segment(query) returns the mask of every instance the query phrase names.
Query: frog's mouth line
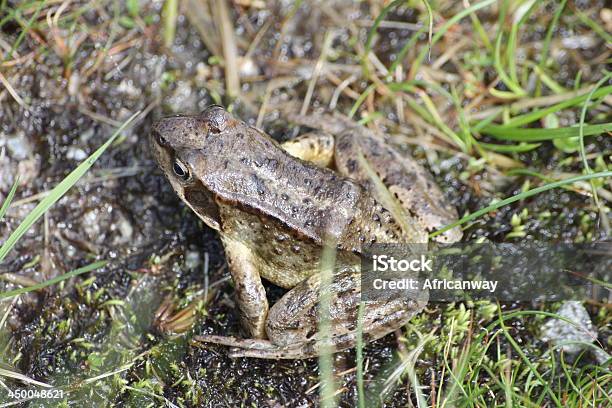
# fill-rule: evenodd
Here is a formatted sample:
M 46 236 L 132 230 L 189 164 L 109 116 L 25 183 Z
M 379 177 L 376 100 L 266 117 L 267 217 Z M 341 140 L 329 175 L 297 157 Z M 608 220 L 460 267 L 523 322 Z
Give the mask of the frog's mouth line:
M 216 230 L 220 230 L 220 216 L 218 207 L 212 195 L 206 187 L 198 180 L 184 187 L 181 197 L 186 204 L 210 227 Z

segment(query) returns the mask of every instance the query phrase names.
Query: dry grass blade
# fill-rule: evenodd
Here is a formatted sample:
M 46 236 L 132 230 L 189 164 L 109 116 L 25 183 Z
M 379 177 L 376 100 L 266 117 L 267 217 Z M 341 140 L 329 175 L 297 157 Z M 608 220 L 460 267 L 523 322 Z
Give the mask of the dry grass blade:
M 25 383 L 39 386 L 47 388 L 52 388 L 53 386 L 49 384 L 35 380 L 31 378 L 20 373 L 2 368 L 0 368 L 0 376 L 12 378 L 21 381 Z
M 333 32 L 326 32 L 325 38 L 321 53 L 313 71 L 312 77 L 308 87 L 300 113 L 301 115 L 305 115 L 307 111 L 318 79 L 324 64 L 331 45 L 335 36 Z
M 219 36 L 219 32 L 216 28 L 217 26 L 211 14 L 208 1 L 192 0 L 186 0 L 186 7 L 189 11 L 186 15 L 191 24 L 195 27 L 198 32 L 208 51 L 218 58 L 222 58 L 222 51 L 221 42 Z
M 0 74 L 0 82 L 2 83 L 9 93 L 13 98 L 21 107 L 25 109 L 29 109 L 28 105 L 27 105 L 15 90 L 2 73 L 1 71 Z
M 235 34 L 233 24 L 231 20 L 226 0 L 214 0 L 215 4 L 215 14 L 219 23 L 219 35 L 222 40 L 225 74 L 226 88 L 226 92 L 230 99 L 236 98 L 240 91 L 240 83 L 238 71 L 238 54 Z

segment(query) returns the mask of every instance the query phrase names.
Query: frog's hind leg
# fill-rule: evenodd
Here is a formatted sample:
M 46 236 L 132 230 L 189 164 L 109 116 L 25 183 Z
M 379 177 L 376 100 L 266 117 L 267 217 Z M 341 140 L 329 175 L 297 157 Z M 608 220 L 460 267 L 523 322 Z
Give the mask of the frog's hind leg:
M 278 346 L 269 341 L 248 342 L 248 341 L 231 344 L 231 348 L 229 353 L 230 357 L 244 357 L 270 359 L 300 359 L 317 357 L 321 352 L 323 345 L 327 345 L 327 349 L 337 352 L 352 348 L 356 345 L 358 334 L 356 327 L 356 315 L 355 322 L 350 325 L 354 328 L 342 334 L 336 334 L 336 330 L 346 330 L 346 325 L 340 327 L 332 322 L 331 336 L 325 339 L 319 338 L 313 338 L 303 341 L 282 346 Z M 408 321 L 418 310 L 397 310 L 391 314 L 387 315 L 375 324 L 367 326 L 364 318 L 364 330 L 362 334 L 363 342 L 366 343 L 381 338 L 407 323 Z
M 270 310 L 266 324 L 266 330 L 269 340 L 238 339 L 220 336 L 200 336 L 198 340 L 231 346 L 230 356 L 276 359 L 293 359 L 316 357 L 324 344 L 338 351 L 353 347 L 357 340 L 357 315 L 361 298 L 360 287 L 360 273 L 350 268 L 334 272 L 334 280 L 327 292 L 330 297 L 330 333 L 324 337 L 317 332 L 319 317 L 320 275 L 316 274 L 310 277 L 285 294 Z M 405 293 L 398 295 L 384 293 L 385 298 L 365 302 L 362 336 L 365 342 L 371 341 L 384 336 L 407 323 L 410 318 L 426 305 L 426 291 L 413 298 L 407 297 Z
M 311 162 L 321 167 L 329 167 L 333 161 L 334 149 L 334 137 L 328 133 L 320 132 L 311 132 L 285 142 L 280 146 L 291 155 L 300 159 Z
M 412 158 L 402 156 L 395 148 L 366 128 L 360 128 L 357 133 L 353 128 L 336 135 L 336 149 L 342 150 L 335 152 L 335 166 L 338 172 L 353 178 L 373 193 L 375 197 L 390 210 L 395 202 L 404 210 L 404 219 L 412 219 L 418 226 L 417 235 L 408 230 L 412 242 L 426 242 L 426 236 L 419 237 L 418 231 L 432 232 L 458 220 L 457 212 L 450 204 L 427 170 Z M 454 227 L 434 239 L 442 243 L 452 243 L 461 240 L 462 234 L 460 227 Z

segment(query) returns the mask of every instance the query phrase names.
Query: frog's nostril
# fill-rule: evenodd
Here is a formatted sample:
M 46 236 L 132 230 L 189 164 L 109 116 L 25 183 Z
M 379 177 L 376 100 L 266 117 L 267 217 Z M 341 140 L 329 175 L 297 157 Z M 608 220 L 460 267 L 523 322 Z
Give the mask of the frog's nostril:
M 161 135 L 161 133 L 155 130 L 152 131 L 152 136 L 153 136 L 159 145 L 164 146 L 168 143 L 167 142 L 165 138 Z

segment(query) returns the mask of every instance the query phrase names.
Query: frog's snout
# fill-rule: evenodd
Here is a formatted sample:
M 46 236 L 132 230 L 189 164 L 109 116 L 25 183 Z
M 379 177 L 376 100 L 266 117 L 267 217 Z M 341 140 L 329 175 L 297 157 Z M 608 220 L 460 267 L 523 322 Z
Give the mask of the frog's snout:
M 155 123 L 152 128 L 150 134 L 151 141 L 156 143 L 159 146 L 174 149 L 186 146 L 197 146 L 206 134 L 206 129 L 201 120 L 196 116 L 175 115 L 162 118 Z

